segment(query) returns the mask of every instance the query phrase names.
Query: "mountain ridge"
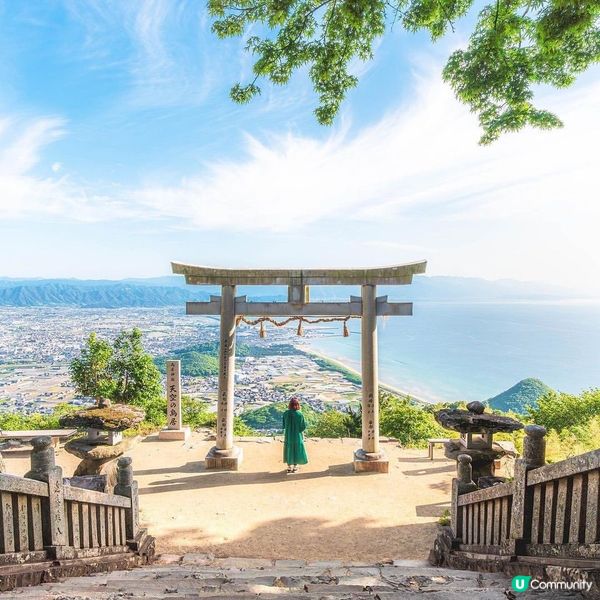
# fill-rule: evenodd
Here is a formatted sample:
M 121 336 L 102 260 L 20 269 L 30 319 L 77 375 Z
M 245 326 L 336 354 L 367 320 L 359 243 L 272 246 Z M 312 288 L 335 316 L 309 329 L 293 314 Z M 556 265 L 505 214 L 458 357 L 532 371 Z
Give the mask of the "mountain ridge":
M 162 277 L 114 280 L 48 279 L 22 279 L 0 278 L 0 306 L 28 307 L 33 306 L 66 306 L 92 308 L 155 307 L 180 306 L 186 301 L 207 301 L 211 294 L 219 294 L 219 286 L 188 286 L 180 275 Z M 391 300 L 436 301 L 446 302 L 459 301 L 547 301 L 570 299 L 569 291 L 555 286 L 508 280 L 489 281 L 484 279 L 443 276 L 416 276 L 411 286 L 378 286 L 379 295 L 389 295 Z M 247 294 L 253 300 L 286 301 L 287 292 L 284 286 L 239 286 L 239 295 Z M 315 301 L 344 300 L 358 291 L 358 286 L 311 286 L 311 299 Z

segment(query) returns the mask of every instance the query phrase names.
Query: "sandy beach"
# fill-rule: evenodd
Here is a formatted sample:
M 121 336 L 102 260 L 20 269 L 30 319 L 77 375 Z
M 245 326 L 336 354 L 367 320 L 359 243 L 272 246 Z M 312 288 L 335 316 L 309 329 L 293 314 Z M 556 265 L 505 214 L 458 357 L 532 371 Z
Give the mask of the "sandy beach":
M 321 353 L 306 345 L 298 345 L 297 347 L 304 353 L 327 360 L 360 377 L 361 373 L 356 369 L 344 362 L 325 354 Z M 409 397 L 413 400 L 418 403 L 429 405 L 430 404 L 435 404 L 434 400 L 430 400 L 417 396 L 412 393 L 392 385 L 379 381 L 379 388 L 400 396 Z

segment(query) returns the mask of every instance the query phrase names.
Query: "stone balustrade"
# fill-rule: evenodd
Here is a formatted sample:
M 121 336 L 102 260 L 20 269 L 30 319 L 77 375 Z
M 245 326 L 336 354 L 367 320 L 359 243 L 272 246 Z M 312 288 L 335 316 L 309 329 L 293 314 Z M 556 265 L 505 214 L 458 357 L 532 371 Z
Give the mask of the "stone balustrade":
M 67 568 L 66 574 L 72 574 L 67 567 L 74 561 L 87 573 L 119 565 L 123 568 L 146 562 L 154 555 L 154 540 L 139 525 L 139 504 L 137 483 L 133 478 L 132 459 L 124 456 L 118 460 L 117 483 L 112 494 L 73 486 L 63 476 L 62 468 L 56 465 L 51 437 L 41 436 L 32 441 L 31 467 L 24 478 L 0 472 L 0 591 L 10 589 L 25 582 L 43 580 L 43 574 L 48 568 L 48 561 L 56 561 L 52 569 Z M 82 564 L 80 559 L 92 559 L 96 557 L 98 561 Z
M 545 463 L 545 428 L 529 424 L 525 429 L 523 456 L 516 461 L 513 481 L 478 490 L 472 480 L 471 459 L 466 454 L 458 457 L 458 477 L 453 480 L 451 506 L 451 528 L 443 528 L 436 541 L 430 558 L 434 564 L 463 568 L 521 573 L 550 577 L 562 574 L 571 579 L 594 580 L 600 585 L 600 449 L 552 464 Z

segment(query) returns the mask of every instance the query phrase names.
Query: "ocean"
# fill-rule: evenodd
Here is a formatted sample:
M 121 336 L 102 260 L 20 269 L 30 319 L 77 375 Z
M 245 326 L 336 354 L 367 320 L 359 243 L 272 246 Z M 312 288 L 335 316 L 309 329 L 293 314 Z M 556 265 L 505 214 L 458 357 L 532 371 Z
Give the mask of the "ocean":
M 522 379 L 532 377 L 540 379 L 552 388 L 571 393 L 579 393 L 585 389 L 600 386 L 600 303 L 580 301 L 554 302 L 446 303 L 436 302 L 415 302 L 413 317 L 378 318 L 379 346 L 379 380 L 430 401 L 485 400 L 509 388 Z M 360 320 L 350 320 L 350 337 L 343 338 L 339 323 L 324 328 L 318 337 L 307 337 L 306 344 L 315 350 L 360 370 Z

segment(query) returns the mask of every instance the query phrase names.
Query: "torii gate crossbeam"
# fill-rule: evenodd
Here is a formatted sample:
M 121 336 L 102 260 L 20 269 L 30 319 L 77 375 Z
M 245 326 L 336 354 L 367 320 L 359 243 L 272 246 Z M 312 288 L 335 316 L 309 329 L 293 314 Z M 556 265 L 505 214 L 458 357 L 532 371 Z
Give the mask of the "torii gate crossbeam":
M 172 263 L 173 273 L 185 275 L 187 284 L 204 285 L 221 285 L 221 296 L 211 296 L 209 302 L 187 302 L 186 313 L 192 315 L 220 315 L 219 381 L 217 411 L 217 441 L 206 457 L 206 468 L 238 470 L 243 454 L 233 443 L 235 346 L 236 316 L 290 316 L 361 317 L 362 425 L 362 447 L 354 453 L 354 468 L 356 472 L 365 471 L 388 472 L 388 462 L 379 446 L 379 414 L 377 348 L 377 316 L 395 316 L 412 315 L 412 303 L 390 303 L 386 297 L 376 297 L 376 285 L 402 285 L 411 283 L 413 274 L 425 273 L 426 261 L 370 269 L 316 269 L 302 270 L 270 269 L 227 269 Z M 309 285 L 361 285 L 361 297 L 351 296 L 349 302 L 309 302 Z M 288 302 L 249 302 L 245 296 L 236 297 L 236 285 L 286 285 L 288 289 Z

